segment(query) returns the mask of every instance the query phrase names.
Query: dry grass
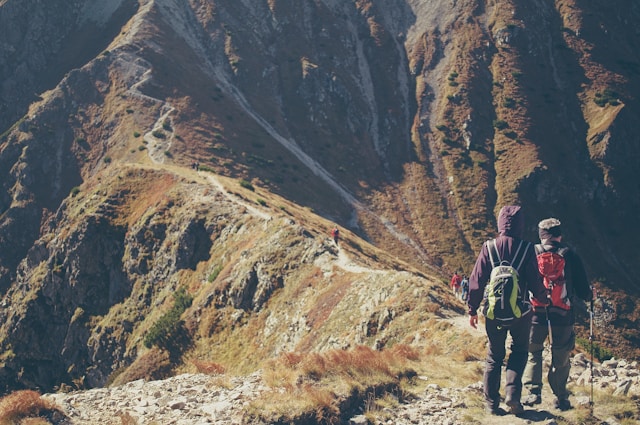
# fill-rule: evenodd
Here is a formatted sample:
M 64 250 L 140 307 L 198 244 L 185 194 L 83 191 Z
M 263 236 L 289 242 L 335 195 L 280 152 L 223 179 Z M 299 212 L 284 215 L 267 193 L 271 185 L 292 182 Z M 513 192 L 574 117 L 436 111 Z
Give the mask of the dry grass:
M 617 422 L 622 425 L 626 425 L 639 424 L 639 413 L 637 404 L 632 397 L 620 396 L 616 396 L 612 394 L 613 389 L 607 390 L 597 390 L 594 392 L 593 405 L 593 415 L 589 406 L 582 406 L 574 405 L 574 409 L 565 412 L 563 420 L 560 424 L 575 424 L 594 425 L 603 423 L 602 419 L 607 418 L 615 418 Z M 569 390 L 574 394 L 579 394 L 585 396 L 589 394 L 589 388 L 570 385 Z
M 265 379 L 268 384 L 274 386 L 295 387 L 300 380 L 317 382 L 338 377 L 365 378 L 364 382 L 368 381 L 367 377 L 384 377 L 395 378 L 405 371 L 409 363 L 418 360 L 419 355 L 415 349 L 405 345 L 397 345 L 387 350 L 379 351 L 360 345 L 352 350 L 333 350 L 323 353 L 286 353 L 275 359 L 268 362 L 265 371 Z
M 52 424 L 46 419 L 37 417 L 27 417 L 29 418 L 24 418 L 19 421 L 19 425 L 48 425 Z
M 60 412 L 54 403 L 42 398 L 38 392 L 30 390 L 23 390 L 14 392 L 0 399 L 0 425 L 41 425 L 50 424 L 50 422 L 42 416 L 45 415 L 50 415 L 55 412 Z
M 109 381 L 113 386 L 121 385 L 125 383 L 140 379 L 151 380 L 163 379 L 172 375 L 173 365 L 169 358 L 169 353 L 155 347 L 141 355 L 127 368 L 123 371 L 118 371 L 114 372 L 114 376 L 110 377 Z
M 215 362 L 199 360 L 193 360 L 190 362 L 194 365 L 198 372 L 205 374 L 212 375 L 221 375 L 225 373 L 225 368 L 220 364 Z
M 397 392 L 404 377 L 416 375 L 412 368 L 419 359 L 419 353 L 414 349 L 405 345 L 398 345 L 383 351 L 376 351 L 367 347 L 359 346 L 351 350 L 332 350 L 322 353 L 285 353 L 277 358 L 267 361 L 263 369 L 265 382 L 274 389 L 252 403 L 251 410 L 256 415 L 262 417 L 274 417 L 290 419 L 297 416 L 312 415 L 316 417 L 324 417 L 329 424 L 339 414 L 340 404 L 347 397 L 357 394 L 361 395 L 363 404 L 373 405 L 372 397 L 383 398 L 388 392 L 375 390 L 395 388 Z
M 136 419 L 127 412 L 126 412 L 118 414 L 118 415 L 121 421 L 122 425 L 137 425 L 138 423 Z

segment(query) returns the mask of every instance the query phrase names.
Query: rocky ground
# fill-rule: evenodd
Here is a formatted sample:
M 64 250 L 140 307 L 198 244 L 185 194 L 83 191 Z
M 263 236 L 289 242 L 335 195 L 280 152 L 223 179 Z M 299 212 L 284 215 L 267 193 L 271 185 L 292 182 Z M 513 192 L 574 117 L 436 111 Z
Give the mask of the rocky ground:
M 134 381 L 118 387 L 68 393 L 46 394 L 45 398 L 54 401 L 67 417 L 57 423 L 74 425 L 117 424 L 173 425 L 236 424 L 261 423 L 246 419 L 246 406 L 264 391 L 275 391 L 263 384 L 259 372 L 245 377 L 224 377 L 201 374 L 184 374 L 161 381 Z M 425 390 L 410 401 L 378 413 L 377 425 L 444 424 L 489 423 L 494 425 L 542 423 L 546 424 L 571 423 L 571 412 L 560 412 L 552 407 L 553 398 L 545 386 L 542 404 L 526 410 L 520 418 L 510 415 L 501 417 L 487 416 L 478 404 L 481 399 L 482 386 L 479 382 L 464 388 L 442 388 L 435 384 L 428 384 Z M 636 396 L 640 395 L 640 375 L 637 362 L 630 363 L 623 360 L 612 360 L 593 366 L 594 390 L 600 395 L 604 391 L 610 394 Z M 590 399 L 590 375 L 589 358 L 583 354 L 577 354 L 572 361 L 571 388 L 578 389 L 570 399 L 576 408 L 588 411 Z M 350 419 L 349 424 L 369 424 L 363 413 Z M 598 423 L 619 424 L 613 417 L 599 418 Z M 596 397 L 595 416 L 600 416 Z

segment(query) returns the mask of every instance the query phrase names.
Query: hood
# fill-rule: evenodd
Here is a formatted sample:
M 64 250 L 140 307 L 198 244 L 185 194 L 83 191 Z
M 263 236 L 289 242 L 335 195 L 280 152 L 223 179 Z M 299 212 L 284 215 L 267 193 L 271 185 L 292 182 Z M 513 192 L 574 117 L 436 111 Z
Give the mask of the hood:
M 520 206 L 511 205 L 502 207 L 499 213 L 498 220 L 498 230 L 500 235 L 522 238 L 524 230 L 524 216 Z

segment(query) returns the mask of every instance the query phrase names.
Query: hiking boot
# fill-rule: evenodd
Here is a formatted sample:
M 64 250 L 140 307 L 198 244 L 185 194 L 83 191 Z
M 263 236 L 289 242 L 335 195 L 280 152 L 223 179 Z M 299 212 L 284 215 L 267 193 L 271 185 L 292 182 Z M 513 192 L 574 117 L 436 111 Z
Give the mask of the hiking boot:
M 496 416 L 502 416 L 506 415 L 507 412 L 505 410 L 498 406 L 491 405 L 487 405 L 485 410 L 487 414 L 493 415 Z
M 524 409 L 522 405 L 519 401 L 513 400 L 506 400 L 506 402 L 505 402 L 509 408 L 510 413 L 515 415 L 519 415 L 523 413 Z
M 571 404 L 567 398 L 559 399 L 558 398 L 554 400 L 554 407 L 562 411 L 566 411 L 571 409 L 573 408 Z
M 532 393 L 528 395 L 522 400 L 522 404 L 527 406 L 531 406 L 539 404 L 541 404 L 541 395 Z

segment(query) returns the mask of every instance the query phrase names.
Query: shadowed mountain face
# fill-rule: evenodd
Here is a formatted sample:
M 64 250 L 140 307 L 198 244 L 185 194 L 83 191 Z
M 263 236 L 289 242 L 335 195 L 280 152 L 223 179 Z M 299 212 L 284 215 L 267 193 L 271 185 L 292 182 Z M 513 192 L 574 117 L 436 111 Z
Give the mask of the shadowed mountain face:
M 194 307 L 187 308 L 183 325 L 191 339 L 171 347 L 172 360 L 215 344 L 223 352 L 247 354 L 246 365 L 283 350 L 322 348 L 372 342 L 383 345 L 408 338 L 414 316 L 401 315 L 386 286 L 407 278 L 390 270 L 386 282 L 369 269 L 410 270 L 416 282 L 434 284 L 459 268 L 468 274 L 482 242 L 496 233 L 495 213 L 507 203 L 524 205 L 529 240 L 537 240 L 536 222 L 551 215 L 562 220 L 565 239 L 584 259 L 589 276 L 614 307 L 602 317 L 602 328 L 620 330 L 602 339 L 628 357 L 639 357 L 638 285 L 631 271 L 639 262 L 637 212 L 640 208 L 640 141 L 636 129 L 640 114 L 639 6 L 634 0 L 606 1 L 295 0 L 117 1 L 76 0 L 52 5 L 30 0 L 0 0 L 0 315 L 1 383 L 5 386 L 51 387 L 63 381 L 100 386 L 147 354 L 143 337 L 171 306 L 175 289 L 185 286 L 194 297 Z M 361 300 L 359 278 L 379 284 L 379 301 L 348 318 L 339 315 L 341 302 Z M 348 268 L 325 239 L 335 222 L 344 229 L 346 253 L 369 268 Z M 263 329 L 262 351 L 226 346 L 225 336 L 250 339 L 251 329 Z M 334 289 L 325 294 L 307 293 L 319 281 Z M 282 317 L 271 311 L 274 305 L 291 312 Z M 343 273 L 319 260 L 331 257 Z

